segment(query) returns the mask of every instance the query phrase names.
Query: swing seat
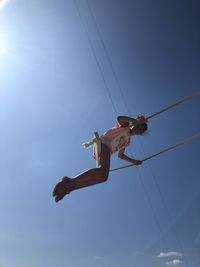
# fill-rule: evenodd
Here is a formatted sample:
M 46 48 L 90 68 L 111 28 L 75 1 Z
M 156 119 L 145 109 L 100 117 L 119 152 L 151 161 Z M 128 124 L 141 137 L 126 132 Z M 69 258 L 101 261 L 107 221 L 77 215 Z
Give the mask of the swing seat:
M 100 161 L 101 147 L 101 143 L 98 132 L 94 132 L 94 137 L 95 141 L 94 146 L 94 150 L 96 163 L 96 167 L 99 168 L 100 166 Z
M 88 149 L 90 146 L 94 145 L 94 151 L 96 163 L 96 167 L 99 168 L 100 166 L 100 162 L 101 146 L 101 140 L 100 140 L 98 132 L 94 132 L 93 139 L 90 141 L 82 144 L 84 148 Z

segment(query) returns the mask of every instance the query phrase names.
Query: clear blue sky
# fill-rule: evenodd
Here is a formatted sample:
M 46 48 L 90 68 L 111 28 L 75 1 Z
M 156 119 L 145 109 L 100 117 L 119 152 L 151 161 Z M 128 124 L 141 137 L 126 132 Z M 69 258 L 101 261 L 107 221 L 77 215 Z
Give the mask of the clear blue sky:
M 56 266 L 63 267 L 161 267 L 167 266 L 200 267 L 200 139 L 145 163 L 140 167 L 135 167 L 112 173 L 107 183 L 73 192 L 59 204 L 54 204 L 51 193 L 54 186 L 64 174 L 72 177 L 85 170 L 94 166 L 91 150 L 84 150 L 81 145 L 85 141 L 89 140 L 95 129 L 101 133 L 114 125 L 117 115 L 130 115 L 134 117 L 142 113 L 149 115 L 200 89 L 200 2 L 192 0 L 100 0 L 88 0 L 89 6 L 85 0 L 49 1 L 29 0 L 10 0 L 0 8 L 0 196 L 0 267 L 52 267 Z M 198 97 L 149 121 L 149 135 L 139 138 L 133 138 L 131 148 L 126 152 L 139 160 L 158 151 L 200 131 L 200 98 Z M 112 168 L 125 164 L 113 155 Z M 97 25 L 105 46 L 101 43 L 96 26 Z M 108 95 L 108 88 L 115 107 L 115 111 Z M 115 77 L 105 51 L 112 62 Z M 89 8 L 91 8 L 95 21 L 91 15 Z

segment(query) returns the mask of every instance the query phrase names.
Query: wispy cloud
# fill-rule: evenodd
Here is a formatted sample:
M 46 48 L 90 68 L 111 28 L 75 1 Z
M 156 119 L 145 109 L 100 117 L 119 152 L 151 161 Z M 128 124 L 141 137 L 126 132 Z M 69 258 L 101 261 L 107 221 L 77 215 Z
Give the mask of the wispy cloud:
M 166 262 L 165 264 L 168 266 L 177 266 L 181 264 L 182 262 L 182 261 L 178 259 L 174 259 L 174 260 Z
M 145 254 L 144 253 L 140 251 L 135 251 L 131 252 L 130 256 L 135 257 L 141 256 Z
M 105 257 L 101 256 L 96 255 L 92 257 L 96 260 L 103 260 L 104 258 Z
M 170 251 L 172 252 L 160 252 L 160 254 L 156 257 L 160 258 L 173 257 L 182 257 L 182 253 L 178 252 L 176 252 Z

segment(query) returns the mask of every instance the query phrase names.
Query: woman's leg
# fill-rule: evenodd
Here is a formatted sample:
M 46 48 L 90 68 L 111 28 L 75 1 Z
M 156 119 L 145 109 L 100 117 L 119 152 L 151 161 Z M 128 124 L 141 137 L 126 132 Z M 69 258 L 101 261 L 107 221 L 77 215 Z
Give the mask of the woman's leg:
M 109 149 L 106 145 L 102 144 L 101 145 L 100 163 L 101 167 L 91 169 L 79 175 L 72 179 L 65 177 L 63 179 L 60 183 L 57 184 L 53 191 L 53 196 L 55 197 L 55 201 L 57 202 L 62 199 L 65 195 L 70 193 L 71 191 L 86 187 L 100 183 L 105 182 L 108 178 L 109 171 L 110 167 L 110 151 Z
M 71 191 L 85 187 L 86 187 L 100 183 L 105 182 L 108 178 L 109 171 L 110 167 L 110 151 L 108 147 L 106 145 L 102 144 L 101 145 L 100 163 L 101 167 L 91 169 L 77 176 L 73 179 L 71 181 Z

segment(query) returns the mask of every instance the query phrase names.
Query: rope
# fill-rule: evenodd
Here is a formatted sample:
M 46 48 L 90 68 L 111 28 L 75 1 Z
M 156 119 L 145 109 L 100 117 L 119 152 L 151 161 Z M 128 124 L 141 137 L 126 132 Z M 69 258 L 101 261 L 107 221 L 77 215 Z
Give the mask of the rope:
M 163 150 L 157 153 L 145 158 L 143 161 L 143 162 L 153 158 L 157 156 L 170 150 L 174 149 L 183 145 L 184 144 L 191 142 L 192 140 L 200 138 L 200 132 L 190 137 L 185 139 L 179 143 L 178 143 Z M 116 168 L 110 170 L 110 172 L 116 171 L 122 169 L 127 168 L 133 166 L 135 166 L 135 164 L 129 164 L 127 165 L 126 165 Z
M 200 91 L 196 92 L 189 96 L 169 106 L 153 114 L 146 118 L 149 119 L 158 115 L 164 112 L 177 106 L 180 104 L 185 102 L 193 98 L 193 97 L 200 96 Z

